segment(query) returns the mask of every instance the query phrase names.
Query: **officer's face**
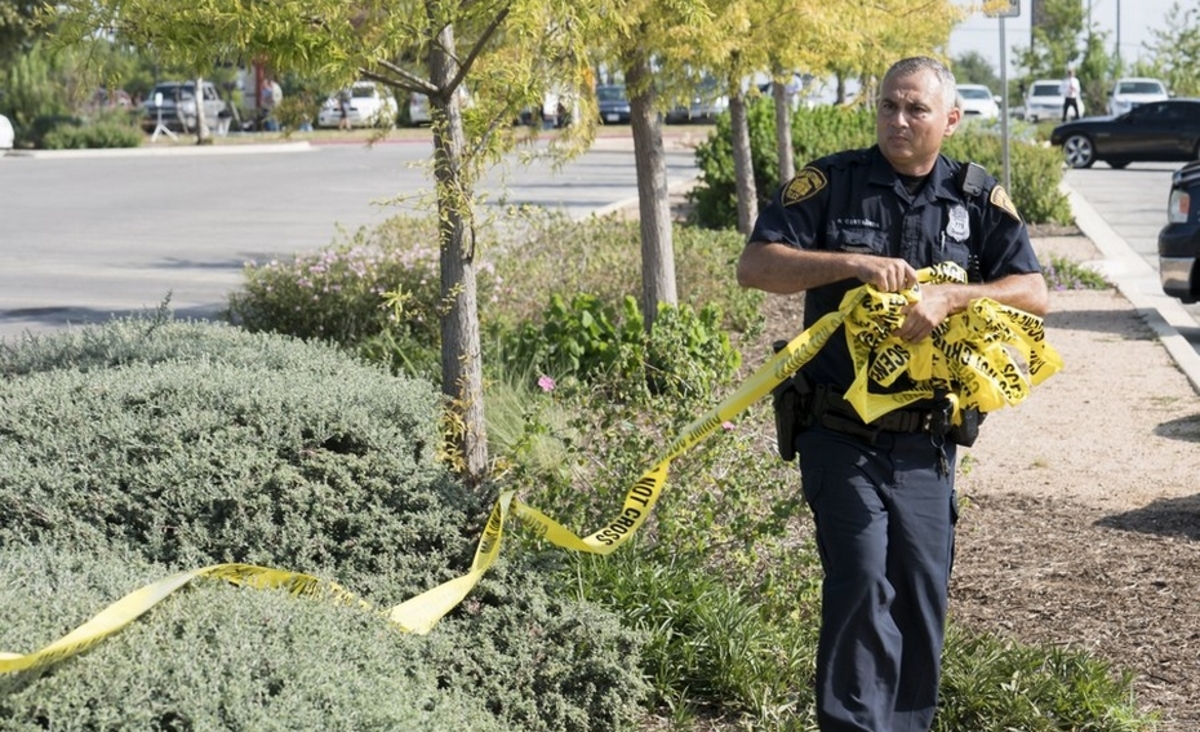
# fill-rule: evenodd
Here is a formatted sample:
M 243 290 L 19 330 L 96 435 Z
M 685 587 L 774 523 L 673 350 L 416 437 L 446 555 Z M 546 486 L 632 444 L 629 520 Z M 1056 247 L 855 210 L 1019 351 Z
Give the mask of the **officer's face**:
M 952 134 L 959 120 L 960 112 L 951 105 L 946 104 L 944 91 L 936 74 L 927 68 L 912 74 L 884 79 L 877 112 L 877 139 L 882 152 L 897 172 L 909 175 L 925 175 L 932 169 L 944 138 Z

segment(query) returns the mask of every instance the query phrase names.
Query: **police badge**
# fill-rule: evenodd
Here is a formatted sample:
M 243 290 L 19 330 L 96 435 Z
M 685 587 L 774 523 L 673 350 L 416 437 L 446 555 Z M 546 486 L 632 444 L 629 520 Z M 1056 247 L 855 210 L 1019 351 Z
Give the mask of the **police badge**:
M 955 205 L 949 212 L 949 216 L 945 231 L 946 236 L 957 241 L 964 241 L 970 238 L 970 228 L 968 211 L 961 205 Z

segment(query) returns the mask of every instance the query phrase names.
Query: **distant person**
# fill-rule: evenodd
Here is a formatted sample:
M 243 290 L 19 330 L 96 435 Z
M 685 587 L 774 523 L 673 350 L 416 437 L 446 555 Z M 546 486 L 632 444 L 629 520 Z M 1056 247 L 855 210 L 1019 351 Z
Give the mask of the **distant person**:
M 352 130 L 352 125 L 349 117 L 350 99 L 350 90 L 344 89 L 338 93 L 339 117 L 338 129 L 343 130 Z
M 282 89 L 276 80 L 270 77 L 265 77 L 260 96 L 262 128 L 267 131 L 278 131 L 280 126 L 275 114 L 276 109 L 283 97 Z
M 1061 87 L 1061 92 L 1063 96 L 1063 102 L 1062 121 L 1065 122 L 1068 118 L 1068 110 L 1073 110 L 1074 114 L 1074 119 L 1078 119 L 1080 115 L 1079 110 L 1078 101 L 1080 94 L 1080 84 L 1073 69 L 1068 69 L 1067 76 L 1063 81 Z

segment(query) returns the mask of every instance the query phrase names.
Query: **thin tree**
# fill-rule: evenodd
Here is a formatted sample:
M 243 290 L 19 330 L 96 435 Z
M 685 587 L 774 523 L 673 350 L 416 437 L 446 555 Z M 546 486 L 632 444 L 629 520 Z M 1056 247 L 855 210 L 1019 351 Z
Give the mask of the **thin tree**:
M 1177 2 L 1172 5 L 1165 19 L 1164 28 L 1152 31 L 1153 42 L 1145 44 L 1151 55 L 1151 62 L 1167 83 L 1169 88 L 1178 96 L 1200 96 L 1200 8 L 1193 4 L 1185 9 Z
M 645 330 L 653 329 L 659 303 L 675 305 L 678 301 L 675 273 L 672 226 L 662 129 L 662 108 L 679 98 L 679 90 L 688 76 L 687 61 L 698 45 L 710 41 L 711 15 L 705 0 L 623 0 L 615 8 L 616 15 L 607 26 L 611 32 L 597 44 L 596 55 L 605 62 L 622 68 L 630 101 L 639 205 L 642 269 L 642 293 L 640 301 Z

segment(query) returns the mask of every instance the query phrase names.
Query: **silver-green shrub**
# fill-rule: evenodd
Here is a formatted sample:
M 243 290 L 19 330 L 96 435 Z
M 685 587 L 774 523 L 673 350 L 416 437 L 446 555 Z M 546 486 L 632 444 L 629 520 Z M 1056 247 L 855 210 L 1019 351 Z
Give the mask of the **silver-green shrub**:
M 424 589 L 432 578 L 461 563 L 470 546 L 462 530 L 481 508 L 435 462 L 437 396 L 427 383 L 396 378 L 324 347 L 202 324 L 161 323 L 142 335 L 132 323 L 103 334 L 75 334 L 20 343 L 6 362 L 25 372 L 0 384 L 0 543 L 51 543 L 88 551 L 116 545 L 158 564 L 187 567 L 227 561 L 262 564 L 329 576 L 369 596 L 387 599 Z M 138 344 L 148 345 L 144 357 L 137 354 Z M 173 356 L 170 343 L 183 346 Z
M 0 728 L 10 732 L 42 730 L 310 730 L 357 732 L 364 730 L 498 730 L 511 729 L 486 710 L 483 700 L 441 685 L 443 670 L 424 662 L 431 645 L 453 650 L 454 638 L 442 635 L 419 637 L 398 633 L 381 618 L 353 607 L 292 597 L 284 592 L 241 589 L 214 580 L 198 581 L 165 600 L 147 616 L 83 654 L 63 662 L 48 673 L 0 676 Z M 0 650 L 29 652 L 32 637 L 48 642 L 125 592 L 160 578 L 163 569 L 118 552 L 57 551 L 44 547 L 0 548 L 0 618 Z
M 29 653 L 75 627 L 125 593 L 179 569 L 236 560 L 300 571 L 334 580 L 382 608 L 465 572 L 488 507 L 452 479 L 436 460 L 439 397 L 428 383 L 389 375 L 328 346 L 217 325 L 173 323 L 160 316 L 21 340 L 0 353 L 0 651 Z M 490 728 L 474 721 L 482 710 L 506 729 L 590 731 L 629 729 L 645 694 L 636 633 L 622 629 L 610 613 L 555 592 L 554 575 L 531 553 L 507 552 L 482 584 L 427 637 L 410 639 L 373 612 L 202 581 L 176 594 L 125 630 L 47 671 L 0 678 L 0 729 L 419 729 L 434 732 Z M 318 721 L 323 713 L 346 716 L 327 724 Z

